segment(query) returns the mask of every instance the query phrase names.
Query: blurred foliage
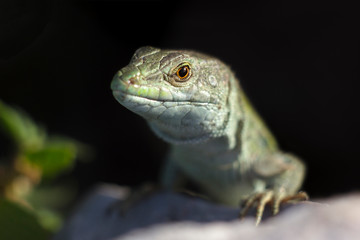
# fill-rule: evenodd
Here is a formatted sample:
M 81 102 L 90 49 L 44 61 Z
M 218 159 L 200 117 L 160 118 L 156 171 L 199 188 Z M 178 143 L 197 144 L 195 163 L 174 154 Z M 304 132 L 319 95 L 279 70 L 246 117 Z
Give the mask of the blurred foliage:
M 19 109 L 13 108 L 0 101 L 0 129 L 12 142 L 11 154 L 4 159 L 0 159 L 0 239 L 34 239 L 39 240 L 48 238 L 52 232 L 58 230 L 62 222 L 61 214 L 57 210 L 67 203 L 69 203 L 74 195 L 74 190 L 66 186 L 60 186 L 52 185 L 50 182 L 63 173 L 71 170 L 80 154 L 88 151 L 86 146 L 74 140 L 68 138 L 48 136 L 44 128 L 38 125 L 25 113 Z
M 49 238 L 50 232 L 40 225 L 37 216 L 33 212 L 26 208 L 20 205 L 5 199 L 1 198 L 0 201 L 0 239 L 5 239 L 9 240 L 16 239 L 36 239 L 40 240 Z

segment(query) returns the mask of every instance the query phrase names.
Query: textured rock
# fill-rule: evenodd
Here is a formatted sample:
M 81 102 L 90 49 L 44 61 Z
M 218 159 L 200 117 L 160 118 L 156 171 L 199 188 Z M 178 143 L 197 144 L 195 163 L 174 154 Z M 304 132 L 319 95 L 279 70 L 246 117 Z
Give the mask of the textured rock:
M 267 210 L 264 217 L 265 221 L 256 229 L 252 217 L 246 218 L 243 222 L 237 219 L 239 209 L 216 205 L 201 199 L 177 193 L 160 191 L 145 198 L 127 210 L 124 216 L 113 205 L 127 196 L 128 189 L 111 185 L 101 185 L 94 190 L 79 206 L 60 232 L 55 236 L 53 240 L 98 240 L 113 239 L 122 240 L 179 239 L 246 239 L 315 239 L 319 240 L 326 239 L 360 239 L 360 194 L 355 194 L 339 197 L 326 201 L 326 204 L 307 203 L 299 204 L 295 206 L 287 205 L 277 217 L 269 218 L 270 214 Z M 248 214 L 253 217 L 254 210 Z

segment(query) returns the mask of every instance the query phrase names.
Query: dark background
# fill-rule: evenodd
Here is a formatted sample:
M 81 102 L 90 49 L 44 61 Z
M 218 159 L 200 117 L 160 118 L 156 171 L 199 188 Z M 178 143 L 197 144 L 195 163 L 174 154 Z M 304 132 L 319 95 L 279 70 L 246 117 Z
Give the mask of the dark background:
M 85 190 L 100 181 L 132 186 L 156 179 L 160 163 L 166 151 L 166 145 L 152 134 L 142 119 L 119 105 L 113 98 L 109 87 L 112 78 L 116 71 L 127 64 L 134 51 L 140 46 L 149 45 L 164 48 L 184 48 L 198 50 L 216 56 L 229 64 L 236 73 L 253 103 L 274 133 L 283 149 L 295 153 L 303 158 L 309 168 L 304 188 L 311 196 L 322 197 L 360 189 L 359 106 L 358 88 L 354 86 L 358 79 L 358 26 L 354 7 L 339 2 L 301 1 L 251 1 L 238 3 L 181 1 L 34 1 L 0 0 L 0 99 L 9 104 L 23 108 L 38 122 L 46 126 L 49 132 L 70 136 L 88 144 L 94 148 L 96 155 L 90 163 L 78 163 L 71 177 L 78 179 L 80 190 Z M 0 135 L 0 154 L 6 154 L 6 139 Z

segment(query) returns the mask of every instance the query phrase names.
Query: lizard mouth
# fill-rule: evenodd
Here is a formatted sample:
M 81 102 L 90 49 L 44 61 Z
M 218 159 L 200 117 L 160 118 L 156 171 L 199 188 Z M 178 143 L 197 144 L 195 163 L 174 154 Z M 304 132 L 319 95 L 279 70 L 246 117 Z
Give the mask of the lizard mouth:
M 209 105 L 216 104 L 209 101 L 203 101 L 192 98 L 192 95 L 187 94 L 181 91 L 172 91 L 166 87 L 158 86 L 149 86 L 142 84 L 142 85 L 137 82 L 130 79 L 127 81 L 117 79 L 117 82 L 116 80 L 112 82 L 111 88 L 116 99 L 121 103 L 130 101 L 140 103 L 169 103 L 167 104 L 175 103 L 182 104 L 205 105 Z
M 163 104 L 168 105 L 165 107 L 169 107 L 175 105 L 191 105 L 198 106 L 215 105 L 214 103 L 202 102 L 198 102 L 187 100 L 165 99 L 154 98 L 147 96 L 142 96 L 134 94 L 120 90 L 113 90 L 113 94 L 116 99 L 122 104 L 131 103 L 129 102 L 140 104 L 147 105 L 155 107 Z
M 115 76 L 113 81 L 111 85 L 111 88 L 115 97 L 119 100 L 124 100 L 127 98 L 134 98 L 145 99 L 162 102 L 167 101 L 175 101 L 171 93 L 167 89 L 167 91 L 160 87 L 148 86 L 143 83 L 139 83 L 139 79 L 132 77 L 126 80 Z

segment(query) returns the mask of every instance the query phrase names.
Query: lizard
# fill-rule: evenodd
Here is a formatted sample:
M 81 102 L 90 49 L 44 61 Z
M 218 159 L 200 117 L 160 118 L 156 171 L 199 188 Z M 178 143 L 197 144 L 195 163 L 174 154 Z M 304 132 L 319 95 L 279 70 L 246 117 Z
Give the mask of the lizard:
M 261 118 L 252 106 L 239 82 L 229 66 L 218 59 L 199 52 L 187 50 L 169 50 L 145 46 L 136 50 L 128 65 L 120 69 L 115 75 L 111 83 L 112 92 L 116 100 L 127 109 L 143 117 L 156 135 L 171 145 L 161 178 L 161 186 L 170 189 L 178 189 L 188 181 L 195 183 L 208 198 L 220 204 L 231 206 L 238 206 L 242 201 L 243 207 L 239 215 L 243 218 L 252 206 L 256 205 L 256 226 L 260 223 L 265 206 L 271 204 L 274 215 L 278 213 L 280 204 L 292 200 L 296 201 L 309 199 L 305 192 L 298 192 L 305 175 L 305 165 L 299 158 L 292 154 L 281 151 L 274 137 Z

